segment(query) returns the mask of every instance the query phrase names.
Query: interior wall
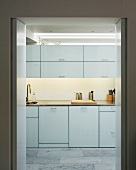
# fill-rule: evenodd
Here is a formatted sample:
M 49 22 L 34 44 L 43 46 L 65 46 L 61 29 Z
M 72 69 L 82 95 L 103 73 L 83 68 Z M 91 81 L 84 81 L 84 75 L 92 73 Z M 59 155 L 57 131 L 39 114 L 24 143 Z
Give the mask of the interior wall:
M 114 89 L 115 87 L 115 80 L 112 78 L 83 78 L 85 79 L 79 78 L 76 79 L 70 78 L 63 79 L 59 78 L 35 78 L 27 78 L 26 80 L 26 84 L 31 84 L 32 93 L 30 94 L 29 95 L 29 100 L 32 100 L 32 96 L 33 92 L 35 92 L 36 98 L 36 100 L 75 100 L 76 98 L 76 92 L 81 92 L 82 94 L 83 100 L 88 100 L 88 94 L 90 91 L 94 91 L 94 100 L 106 100 L 106 94 L 108 94 L 108 90 L 110 89 Z
M 127 148 L 128 152 L 127 159 L 128 167 L 125 167 L 129 170 L 136 170 L 136 160 L 135 162 L 136 154 L 136 128 L 135 124 L 136 120 L 135 107 L 135 100 L 136 92 L 135 88 L 136 80 L 136 65 L 135 67 L 136 59 L 135 55 L 136 53 L 136 6 L 136 0 L 104 0 L 100 1 L 92 0 L 70 0 L 66 1 L 62 0 L 39 0 L 41 1 L 33 0 L 29 1 L 25 0 L 1 0 L 0 7 L 0 24 L 1 22 L 0 31 L 0 36 L 1 40 L 0 51 L 0 94 L 1 96 L 0 101 L 1 107 L 0 130 L 0 169 L 5 170 L 11 170 L 11 158 L 10 154 L 11 150 L 10 143 L 11 142 L 10 135 L 11 110 L 11 106 L 10 93 L 11 95 L 10 86 L 10 55 L 11 51 L 10 46 L 10 18 L 23 17 L 113 17 L 126 18 L 128 19 L 127 32 L 127 48 L 128 46 L 127 55 L 128 55 L 127 66 L 128 67 L 127 72 L 128 79 L 127 86 L 127 111 L 128 115 L 127 124 L 127 130 L 128 146 Z

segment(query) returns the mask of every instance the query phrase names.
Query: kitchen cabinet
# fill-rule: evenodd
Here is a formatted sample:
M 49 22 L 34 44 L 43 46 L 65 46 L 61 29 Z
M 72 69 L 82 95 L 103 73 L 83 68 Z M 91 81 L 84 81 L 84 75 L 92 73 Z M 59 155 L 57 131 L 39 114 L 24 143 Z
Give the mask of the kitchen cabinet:
M 42 62 L 41 65 L 41 77 L 44 78 L 83 78 L 83 63 L 81 62 Z
M 42 46 L 38 45 L 27 45 L 26 48 L 26 61 L 40 61 L 40 47 Z
M 98 106 L 70 106 L 69 109 L 69 147 L 98 147 Z
M 73 45 L 52 45 L 54 46 L 46 45 L 47 46 L 43 45 L 41 47 L 41 61 L 83 61 L 83 46 L 77 45 L 71 46 Z
M 105 107 L 101 106 L 99 112 L 100 110 L 100 147 L 115 147 L 115 106 L 109 106 Z
M 26 147 L 38 147 L 38 107 L 28 107 L 27 105 L 26 110 Z
M 113 45 L 86 45 L 88 46 L 84 46 L 84 61 L 115 61 L 115 46 Z
M 46 147 L 46 145 L 41 145 L 46 143 L 48 148 L 49 144 L 53 144 L 56 146 L 56 144 L 63 144 L 68 144 L 68 107 L 66 106 L 51 106 L 53 107 L 48 106 L 44 107 L 45 106 L 39 108 L 39 146 L 43 146 Z M 57 145 L 58 147 L 59 145 Z
M 116 74 L 115 67 L 115 62 L 84 62 L 84 78 L 115 78 L 115 72 Z
M 26 62 L 26 78 L 40 78 L 40 62 Z

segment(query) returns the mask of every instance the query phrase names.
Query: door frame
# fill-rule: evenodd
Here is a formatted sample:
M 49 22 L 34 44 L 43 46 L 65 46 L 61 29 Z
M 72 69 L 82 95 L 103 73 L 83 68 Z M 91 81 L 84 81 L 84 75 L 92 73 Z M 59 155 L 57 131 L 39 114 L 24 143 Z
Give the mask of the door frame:
M 127 18 L 121 18 L 121 170 L 128 170 L 128 159 L 127 155 L 128 151 L 128 135 L 127 122 L 128 118 L 127 109 Z M 15 31 L 14 23 L 13 25 L 11 21 L 11 47 L 10 45 L 11 51 L 11 77 L 10 81 L 11 99 L 10 107 L 11 109 L 11 123 L 10 121 L 11 127 L 11 133 L 10 137 L 11 141 L 10 145 L 11 151 L 11 170 L 17 170 L 17 165 L 16 167 L 17 159 L 17 144 L 16 139 L 17 133 L 16 120 L 16 114 L 13 114 L 17 112 L 16 108 L 17 104 L 17 100 L 16 95 L 17 95 L 16 82 L 16 76 L 17 72 L 16 67 L 17 67 L 16 63 L 17 61 L 15 57 L 14 57 L 16 53 L 16 49 L 15 42 L 16 42 L 15 35 L 16 29 Z

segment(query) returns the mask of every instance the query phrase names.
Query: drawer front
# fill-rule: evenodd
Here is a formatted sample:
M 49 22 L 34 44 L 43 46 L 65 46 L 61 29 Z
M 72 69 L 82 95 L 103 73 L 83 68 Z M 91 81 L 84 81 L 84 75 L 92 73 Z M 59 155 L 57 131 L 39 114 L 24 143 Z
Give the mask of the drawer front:
M 114 113 L 115 109 L 115 106 L 99 106 L 99 111 L 102 111 L 100 112 L 105 111 L 111 111 L 112 112 L 113 111 Z
M 32 106 L 33 107 L 27 106 L 26 109 L 26 117 L 38 117 L 38 107 Z

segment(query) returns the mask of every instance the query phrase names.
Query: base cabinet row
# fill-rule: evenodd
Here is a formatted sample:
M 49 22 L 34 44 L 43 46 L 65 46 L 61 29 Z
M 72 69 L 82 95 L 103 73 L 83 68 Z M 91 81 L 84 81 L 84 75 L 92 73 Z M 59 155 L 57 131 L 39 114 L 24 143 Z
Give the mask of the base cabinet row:
M 103 110 L 102 106 L 64 106 L 52 106 L 54 107 L 46 106 L 27 106 L 26 119 L 26 143 L 27 147 L 115 147 L 115 107 L 108 106 Z M 38 114 L 33 114 L 36 113 Z

